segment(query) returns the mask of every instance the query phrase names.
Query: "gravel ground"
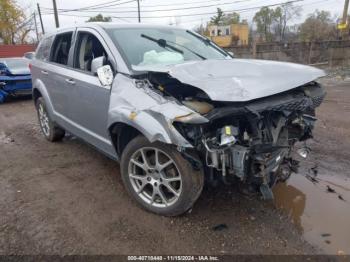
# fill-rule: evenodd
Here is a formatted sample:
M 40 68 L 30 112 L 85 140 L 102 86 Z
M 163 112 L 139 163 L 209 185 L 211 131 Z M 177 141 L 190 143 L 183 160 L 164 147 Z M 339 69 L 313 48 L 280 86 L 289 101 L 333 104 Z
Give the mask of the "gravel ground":
M 256 197 L 241 196 L 234 187 L 206 188 L 191 212 L 180 217 L 168 218 L 157 216 L 142 210 L 128 197 L 123 187 L 119 172 L 119 165 L 79 140 L 68 136 L 60 143 L 49 143 L 41 136 L 32 100 L 16 99 L 0 106 L 0 254 L 56 254 L 60 255 L 79 254 L 216 254 L 306 254 L 323 253 L 321 249 L 306 242 L 301 232 L 286 213 L 263 201 Z M 326 160 L 325 165 L 332 170 L 349 170 L 350 146 L 350 122 L 347 114 L 339 115 L 339 109 L 345 110 L 349 115 L 350 87 L 349 82 L 328 80 L 325 84 L 329 95 L 319 111 L 320 120 L 315 132 L 316 142 L 312 143 L 317 158 Z M 226 224 L 217 231 L 212 228 L 221 224 Z

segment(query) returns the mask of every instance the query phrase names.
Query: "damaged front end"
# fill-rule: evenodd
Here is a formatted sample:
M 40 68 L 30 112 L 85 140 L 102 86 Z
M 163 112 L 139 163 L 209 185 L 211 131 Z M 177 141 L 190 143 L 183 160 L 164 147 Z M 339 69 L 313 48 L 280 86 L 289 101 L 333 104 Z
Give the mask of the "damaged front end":
M 156 140 L 175 145 L 185 158 L 197 169 L 201 168 L 212 182 L 220 177 L 226 184 L 237 181 L 245 191 L 261 192 L 265 199 L 273 198 L 271 188 L 278 181 L 286 181 L 293 172 L 297 172 L 298 162 L 292 159 L 292 152 L 295 144 L 311 138 L 315 120 L 315 110 L 322 102 L 325 96 L 325 90 L 314 80 L 325 75 L 321 70 L 299 65 L 285 63 L 242 60 L 229 60 L 220 62 L 228 65 L 221 71 L 217 68 L 217 61 L 210 61 L 174 66 L 166 70 L 150 70 L 131 77 L 136 89 L 125 89 L 118 87 L 112 91 L 116 93 L 115 99 L 111 99 L 112 112 L 118 108 L 114 115 L 121 115 L 122 110 L 131 115 L 135 111 L 135 117 L 126 123 L 134 126 L 152 142 Z M 272 72 L 278 70 L 280 74 L 275 78 L 271 77 Z M 248 71 L 238 71 L 241 66 L 246 66 Z M 216 87 L 225 82 L 226 88 Z M 198 68 L 191 73 L 193 66 Z M 295 72 L 295 77 L 290 76 Z M 235 76 L 230 72 L 236 72 Z
M 320 105 L 325 95 L 324 89 L 317 82 L 313 82 L 288 92 L 246 103 L 240 103 L 236 105 L 227 105 L 220 103 L 215 103 L 215 108 L 205 115 L 209 122 L 201 125 L 188 124 L 174 121 L 174 126 L 191 142 L 199 153 L 208 173 L 212 178 L 220 174 L 225 182 L 237 179 L 242 182 L 243 187 L 252 191 L 260 191 L 265 199 L 273 198 L 271 187 L 278 181 L 284 181 L 288 179 L 292 172 L 297 172 L 298 162 L 291 157 L 292 150 L 296 142 L 305 141 L 312 137 L 312 131 L 316 120 L 315 115 L 315 108 Z

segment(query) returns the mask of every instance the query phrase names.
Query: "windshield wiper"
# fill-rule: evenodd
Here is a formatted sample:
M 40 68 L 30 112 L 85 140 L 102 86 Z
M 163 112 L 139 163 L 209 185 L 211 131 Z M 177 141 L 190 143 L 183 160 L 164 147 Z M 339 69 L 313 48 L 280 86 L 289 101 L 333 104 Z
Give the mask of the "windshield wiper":
M 141 34 L 141 37 L 145 38 L 151 41 L 155 42 L 160 46 L 164 48 L 169 48 L 176 52 L 183 54 L 183 51 L 173 46 L 168 44 L 166 40 L 162 39 L 156 39 L 152 37 L 148 36 L 144 34 Z
M 210 45 L 211 41 L 209 39 L 196 34 L 189 30 L 186 30 L 186 32 L 199 39 L 208 45 Z
M 158 45 L 164 48 L 167 47 L 173 50 L 182 54 L 184 53 L 183 51 L 177 48 L 172 45 L 167 44 L 170 43 L 171 43 L 181 47 L 185 49 L 199 57 L 204 60 L 206 60 L 206 58 L 198 53 L 187 47 L 182 45 L 175 42 L 170 41 L 163 39 L 156 39 L 146 35 L 142 34 L 141 33 L 141 37 L 143 37 L 154 42 L 158 43 Z
M 198 35 L 195 33 L 189 30 L 186 30 L 186 32 L 195 37 L 199 39 L 207 45 L 211 46 L 212 47 L 222 54 L 226 56 L 231 56 L 230 54 L 220 48 L 214 43 L 210 40 L 209 39 L 202 36 Z
M 177 42 L 167 41 L 169 42 L 176 45 L 181 47 L 185 49 L 199 57 L 204 60 L 208 59 L 207 58 L 203 56 L 189 48 L 180 44 L 176 43 Z

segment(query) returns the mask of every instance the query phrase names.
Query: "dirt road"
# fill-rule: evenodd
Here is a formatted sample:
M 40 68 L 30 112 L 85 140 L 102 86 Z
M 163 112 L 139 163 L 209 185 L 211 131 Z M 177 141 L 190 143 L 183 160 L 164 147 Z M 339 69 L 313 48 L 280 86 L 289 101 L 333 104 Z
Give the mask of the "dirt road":
M 175 218 L 165 218 L 148 213 L 139 208 L 126 194 L 120 178 L 118 164 L 73 137 L 67 136 L 61 143 L 49 143 L 41 136 L 32 100 L 18 100 L 9 102 L 0 106 L 0 254 L 150 254 L 294 254 L 335 253 L 339 250 L 347 250 L 341 244 L 348 239 L 344 234 L 350 235 L 349 227 L 337 222 L 338 213 L 343 208 L 342 203 L 349 209 L 350 197 L 348 184 L 350 165 L 350 83 L 342 81 L 328 81 L 327 85 L 328 97 L 318 112 L 320 120 L 317 125 L 315 135 L 316 141 L 310 144 L 314 155 L 309 162 L 303 162 L 303 174 L 299 174 L 287 184 L 283 184 L 276 188 L 276 204 L 280 209 L 257 198 L 249 198 L 238 193 L 236 189 L 222 186 L 218 188 L 205 190 L 190 214 Z M 321 225 L 309 217 L 316 217 L 323 212 L 327 212 L 327 208 L 321 206 L 322 212 L 309 206 L 308 186 L 321 188 L 314 195 L 321 194 L 339 204 L 339 208 L 333 208 L 331 218 L 344 232 L 334 234 L 331 227 L 324 231 Z M 313 163 L 318 163 L 319 182 L 312 183 L 304 177 Z M 337 193 L 327 193 L 327 181 L 336 177 L 345 188 L 333 187 Z M 219 230 L 212 230 L 218 224 L 226 224 Z M 350 221 L 350 214 L 345 212 L 346 219 Z M 345 201 L 338 199 L 339 191 Z

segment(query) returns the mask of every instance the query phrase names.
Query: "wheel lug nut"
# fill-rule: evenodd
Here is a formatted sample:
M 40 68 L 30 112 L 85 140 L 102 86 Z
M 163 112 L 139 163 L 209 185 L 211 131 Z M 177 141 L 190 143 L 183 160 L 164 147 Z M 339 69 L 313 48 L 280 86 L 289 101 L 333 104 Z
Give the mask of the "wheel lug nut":
M 147 181 L 151 181 L 151 177 L 147 177 Z

